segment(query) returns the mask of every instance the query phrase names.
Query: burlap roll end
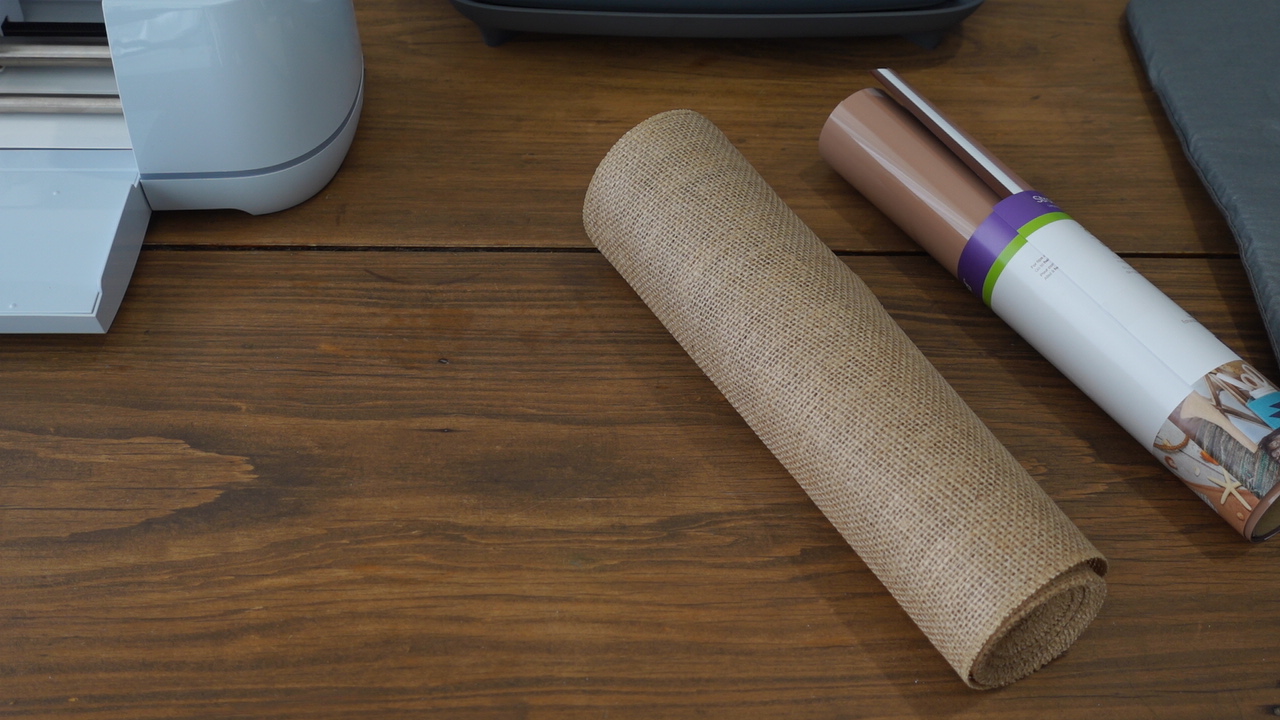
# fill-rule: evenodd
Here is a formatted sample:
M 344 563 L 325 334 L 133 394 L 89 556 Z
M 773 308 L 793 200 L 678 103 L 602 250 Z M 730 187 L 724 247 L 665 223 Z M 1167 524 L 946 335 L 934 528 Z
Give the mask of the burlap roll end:
M 979 652 L 966 672 L 957 667 L 968 686 L 978 689 L 993 689 L 1010 684 L 1031 674 L 1066 652 L 1094 619 L 1102 607 L 1106 594 L 1106 583 L 1102 576 L 1106 569 L 1105 562 L 1089 561 L 1075 566 L 1056 577 L 1028 599 L 1006 619 Z

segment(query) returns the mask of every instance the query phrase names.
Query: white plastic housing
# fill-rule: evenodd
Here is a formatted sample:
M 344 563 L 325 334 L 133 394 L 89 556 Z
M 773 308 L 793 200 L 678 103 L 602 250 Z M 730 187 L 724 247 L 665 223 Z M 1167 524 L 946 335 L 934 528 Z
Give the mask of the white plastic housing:
M 235 208 L 258 214 L 284 209 L 314 195 L 330 180 L 350 145 L 362 102 L 363 61 L 352 0 L 102 0 L 102 5 L 121 102 L 146 195 L 153 209 Z

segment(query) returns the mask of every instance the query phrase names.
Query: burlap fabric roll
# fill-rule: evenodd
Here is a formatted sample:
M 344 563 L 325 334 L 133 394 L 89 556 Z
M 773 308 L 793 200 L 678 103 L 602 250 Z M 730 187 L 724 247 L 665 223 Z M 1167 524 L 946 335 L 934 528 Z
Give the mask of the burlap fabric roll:
M 601 163 L 587 192 L 583 219 L 588 235 L 803 488 L 968 685 L 979 689 L 1001 686 L 1028 675 L 1065 651 L 1097 614 L 1104 598 L 1106 561 L 963 402 L 890 317 L 869 290 L 781 200 L 712 122 L 691 111 L 675 111 L 652 117 L 626 134 Z

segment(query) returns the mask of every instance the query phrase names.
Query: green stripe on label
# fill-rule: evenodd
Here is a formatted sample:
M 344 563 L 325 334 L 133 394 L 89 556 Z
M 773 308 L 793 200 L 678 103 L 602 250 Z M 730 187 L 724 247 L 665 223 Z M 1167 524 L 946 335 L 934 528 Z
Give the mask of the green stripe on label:
M 1018 233 L 1010 242 L 995 260 L 984 281 L 982 295 L 984 303 L 990 307 L 994 288 L 1001 274 L 1009 262 L 1026 243 L 1028 236 L 1047 225 L 1060 220 L 1071 219 L 1067 214 L 1060 212 L 1052 212 L 1037 217 L 1019 228 Z
M 1018 229 L 1019 235 L 1026 237 L 1045 226 L 1055 221 L 1071 219 L 1066 213 L 1060 212 L 1052 212 L 1040 216 L 1027 223 Z
M 982 297 L 985 304 L 990 306 L 992 293 L 999 277 L 1010 260 L 1026 243 L 1026 238 L 1020 234 L 1015 236 L 997 258 L 984 281 Z

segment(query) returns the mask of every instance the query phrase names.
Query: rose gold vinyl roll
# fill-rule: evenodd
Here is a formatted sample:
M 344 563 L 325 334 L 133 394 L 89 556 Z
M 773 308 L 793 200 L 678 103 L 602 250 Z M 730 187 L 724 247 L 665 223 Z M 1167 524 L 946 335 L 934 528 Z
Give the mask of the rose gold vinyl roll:
M 980 223 L 989 216 L 999 199 L 991 189 L 908 112 L 878 89 L 864 89 L 847 98 L 831 113 L 820 135 L 819 148 L 822 157 L 859 191 L 925 249 L 952 274 L 956 274 L 961 251 Z
M 628 132 L 601 161 L 585 197 L 584 224 L 590 238 L 801 486 L 967 684 L 979 688 L 997 687 L 1024 677 L 1065 651 L 1095 616 L 1105 596 L 1105 560 L 964 403 L 892 319 L 865 285 L 787 206 L 712 123 L 691 110 L 656 115 Z

